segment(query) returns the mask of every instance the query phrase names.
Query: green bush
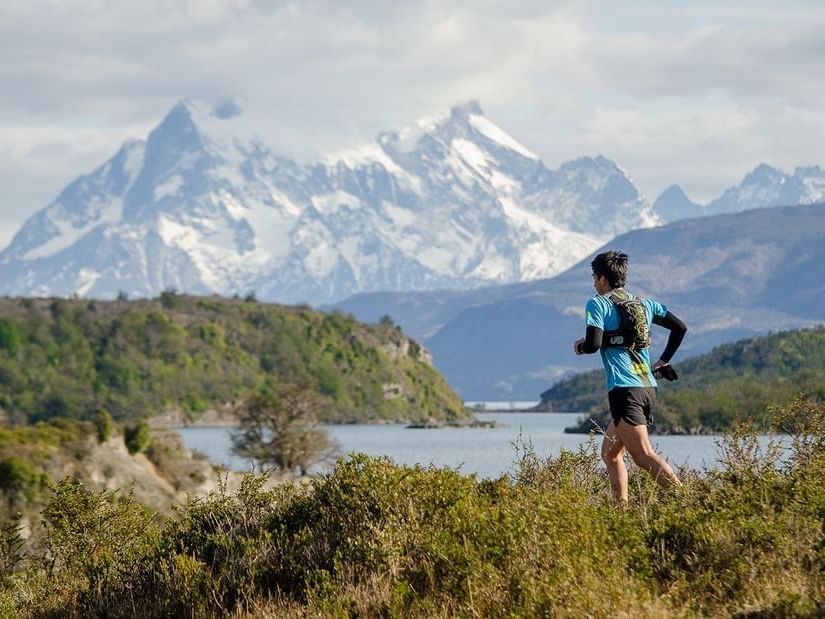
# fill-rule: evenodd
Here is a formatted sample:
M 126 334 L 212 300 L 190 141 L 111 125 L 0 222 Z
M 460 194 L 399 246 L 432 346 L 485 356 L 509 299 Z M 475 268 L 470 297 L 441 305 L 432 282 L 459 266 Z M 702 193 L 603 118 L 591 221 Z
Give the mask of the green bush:
M 97 409 L 94 420 L 97 437 L 99 443 L 104 443 L 111 437 L 114 422 L 110 413 L 104 409 Z
M 18 568 L 25 557 L 25 550 L 26 542 L 21 533 L 22 526 L 21 525 L 22 514 L 18 512 L 13 515 L 5 522 L 0 525 L 0 577 L 5 579 L 11 576 Z M 15 613 L 10 612 L 6 612 L 5 615 L 10 616 Z M 0 610 L 4 610 L 1 604 L 0 605 Z M 8 611 L 12 609 L 4 609 Z
M 22 342 L 22 338 L 19 329 L 14 322 L 8 319 L 0 319 L 0 348 L 6 350 L 8 354 L 12 358 L 16 356 Z
M 0 459 L 0 488 L 8 495 L 12 497 L 19 494 L 31 498 L 36 494 L 41 482 L 42 476 L 38 469 L 36 468 L 28 461 L 16 456 L 8 456 Z
M 124 432 L 124 442 L 130 454 L 136 454 L 144 451 L 149 444 L 151 439 L 150 430 L 146 419 L 141 419 L 133 425 L 127 426 Z
M 88 489 L 81 482 L 66 478 L 52 488 L 53 498 L 43 511 L 44 525 L 48 533 L 46 537 L 48 551 L 47 570 L 56 582 L 73 585 L 76 590 L 75 602 L 85 614 L 117 615 L 132 614 L 110 595 L 124 582 L 128 580 L 150 550 L 156 547 L 156 532 L 153 514 L 143 506 L 133 501 L 131 494 L 118 497 L 107 491 L 98 492 Z M 135 599 L 131 608 L 140 608 Z

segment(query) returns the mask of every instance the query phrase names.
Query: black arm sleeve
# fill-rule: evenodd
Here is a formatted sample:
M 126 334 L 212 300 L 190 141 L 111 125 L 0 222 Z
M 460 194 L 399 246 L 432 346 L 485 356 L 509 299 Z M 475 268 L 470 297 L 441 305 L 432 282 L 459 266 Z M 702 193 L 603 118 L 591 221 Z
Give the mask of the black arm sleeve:
M 653 322 L 658 325 L 668 329 L 670 331 L 668 341 L 664 350 L 660 357 L 663 362 L 668 363 L 671 359 L 681 344 L 684 337 L 687 331 L 687 328 L 683 321 L 669 311 L 664 317 L 655 316 Z
M 591 326 L 587 326 L 585 338 L 583 343 L 580 347 L 581 352 L 585 354 L 591 354 L 597 352 L 601 346 L 603 330 L 597 327 Z

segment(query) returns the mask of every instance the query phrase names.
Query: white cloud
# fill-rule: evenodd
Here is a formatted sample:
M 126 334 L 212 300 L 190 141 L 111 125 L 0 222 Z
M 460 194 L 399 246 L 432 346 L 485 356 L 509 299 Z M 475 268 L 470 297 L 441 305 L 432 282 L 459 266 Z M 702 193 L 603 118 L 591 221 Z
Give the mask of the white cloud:
M 592 49 L 592 62 L 600 68 L 599 79 L 610 87 L 639 97 L 704 96 L 710 92 L 722 91 L 737 97 L 775 97 L 821 104 L 825 96 L 825 86 L 814 77 L 825 70 L 825 39 L 821 36 L 823 21 L 781 30 L 770 24 L 745 29 L 731 26 L 710 26 L 685 33 L 676 39 L 652 34 L 612 35 L 606 36 L 601 45 Z

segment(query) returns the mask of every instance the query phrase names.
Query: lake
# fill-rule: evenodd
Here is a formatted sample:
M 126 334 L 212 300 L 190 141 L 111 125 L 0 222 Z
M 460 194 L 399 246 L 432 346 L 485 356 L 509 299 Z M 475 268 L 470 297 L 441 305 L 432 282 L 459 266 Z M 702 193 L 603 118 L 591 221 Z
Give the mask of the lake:
M 588 441 L 588 435 L 564 434 L 564 428 L 573 425 L 581 415 L 558 413 L 481 412 L 476 415 L 482 421 L 497 421 L 503 426 L 492 428 L 463 428 L 411 429 L 399 424 L 371 425 L 360 424 L 323 426 L 344 453 L 361 452 L 372 455 L 387 455 L 400 464 L 431 464 L 456 468 L 465 473 L 475 473 L 482 477 L 494 477 L 513 471 L 516 454 L 513 444 L 520 438 L 531 441 L 539 457 L 558 454 L 562 449 L 574 450 Z M 720 436 L 651 436 L 654 446 L 672 465 L 701 470 L 715 467 L 720 461 L 717 446 Z M 188 427 L 178 429 L 186 446 L 205 454 L 212 462 L 237 471 L 251 470 L 251 463 L 230 453 L 230 427 Z M 763 437 L 762 444 L 766 446 L 770 437 Z

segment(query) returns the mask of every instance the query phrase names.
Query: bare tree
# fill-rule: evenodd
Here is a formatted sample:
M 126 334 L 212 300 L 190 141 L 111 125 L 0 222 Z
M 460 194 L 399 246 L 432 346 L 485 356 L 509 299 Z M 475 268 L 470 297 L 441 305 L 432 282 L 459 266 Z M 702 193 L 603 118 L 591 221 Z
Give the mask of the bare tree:
M 298 470 L 303 476 L 313 464 L 331 460 L 337 452 L 337 448 L 324 430 L 318 427 L 318 415 L 331 404 L 328 399 L 302 385 L 286 385 L 275 394 L 261 394 L 253 397 L 240 406 L 237 412 L 240 427 L 232 436 L 232 450 L 235 454 L 252 459 L 260 466 L 291 474 Z

